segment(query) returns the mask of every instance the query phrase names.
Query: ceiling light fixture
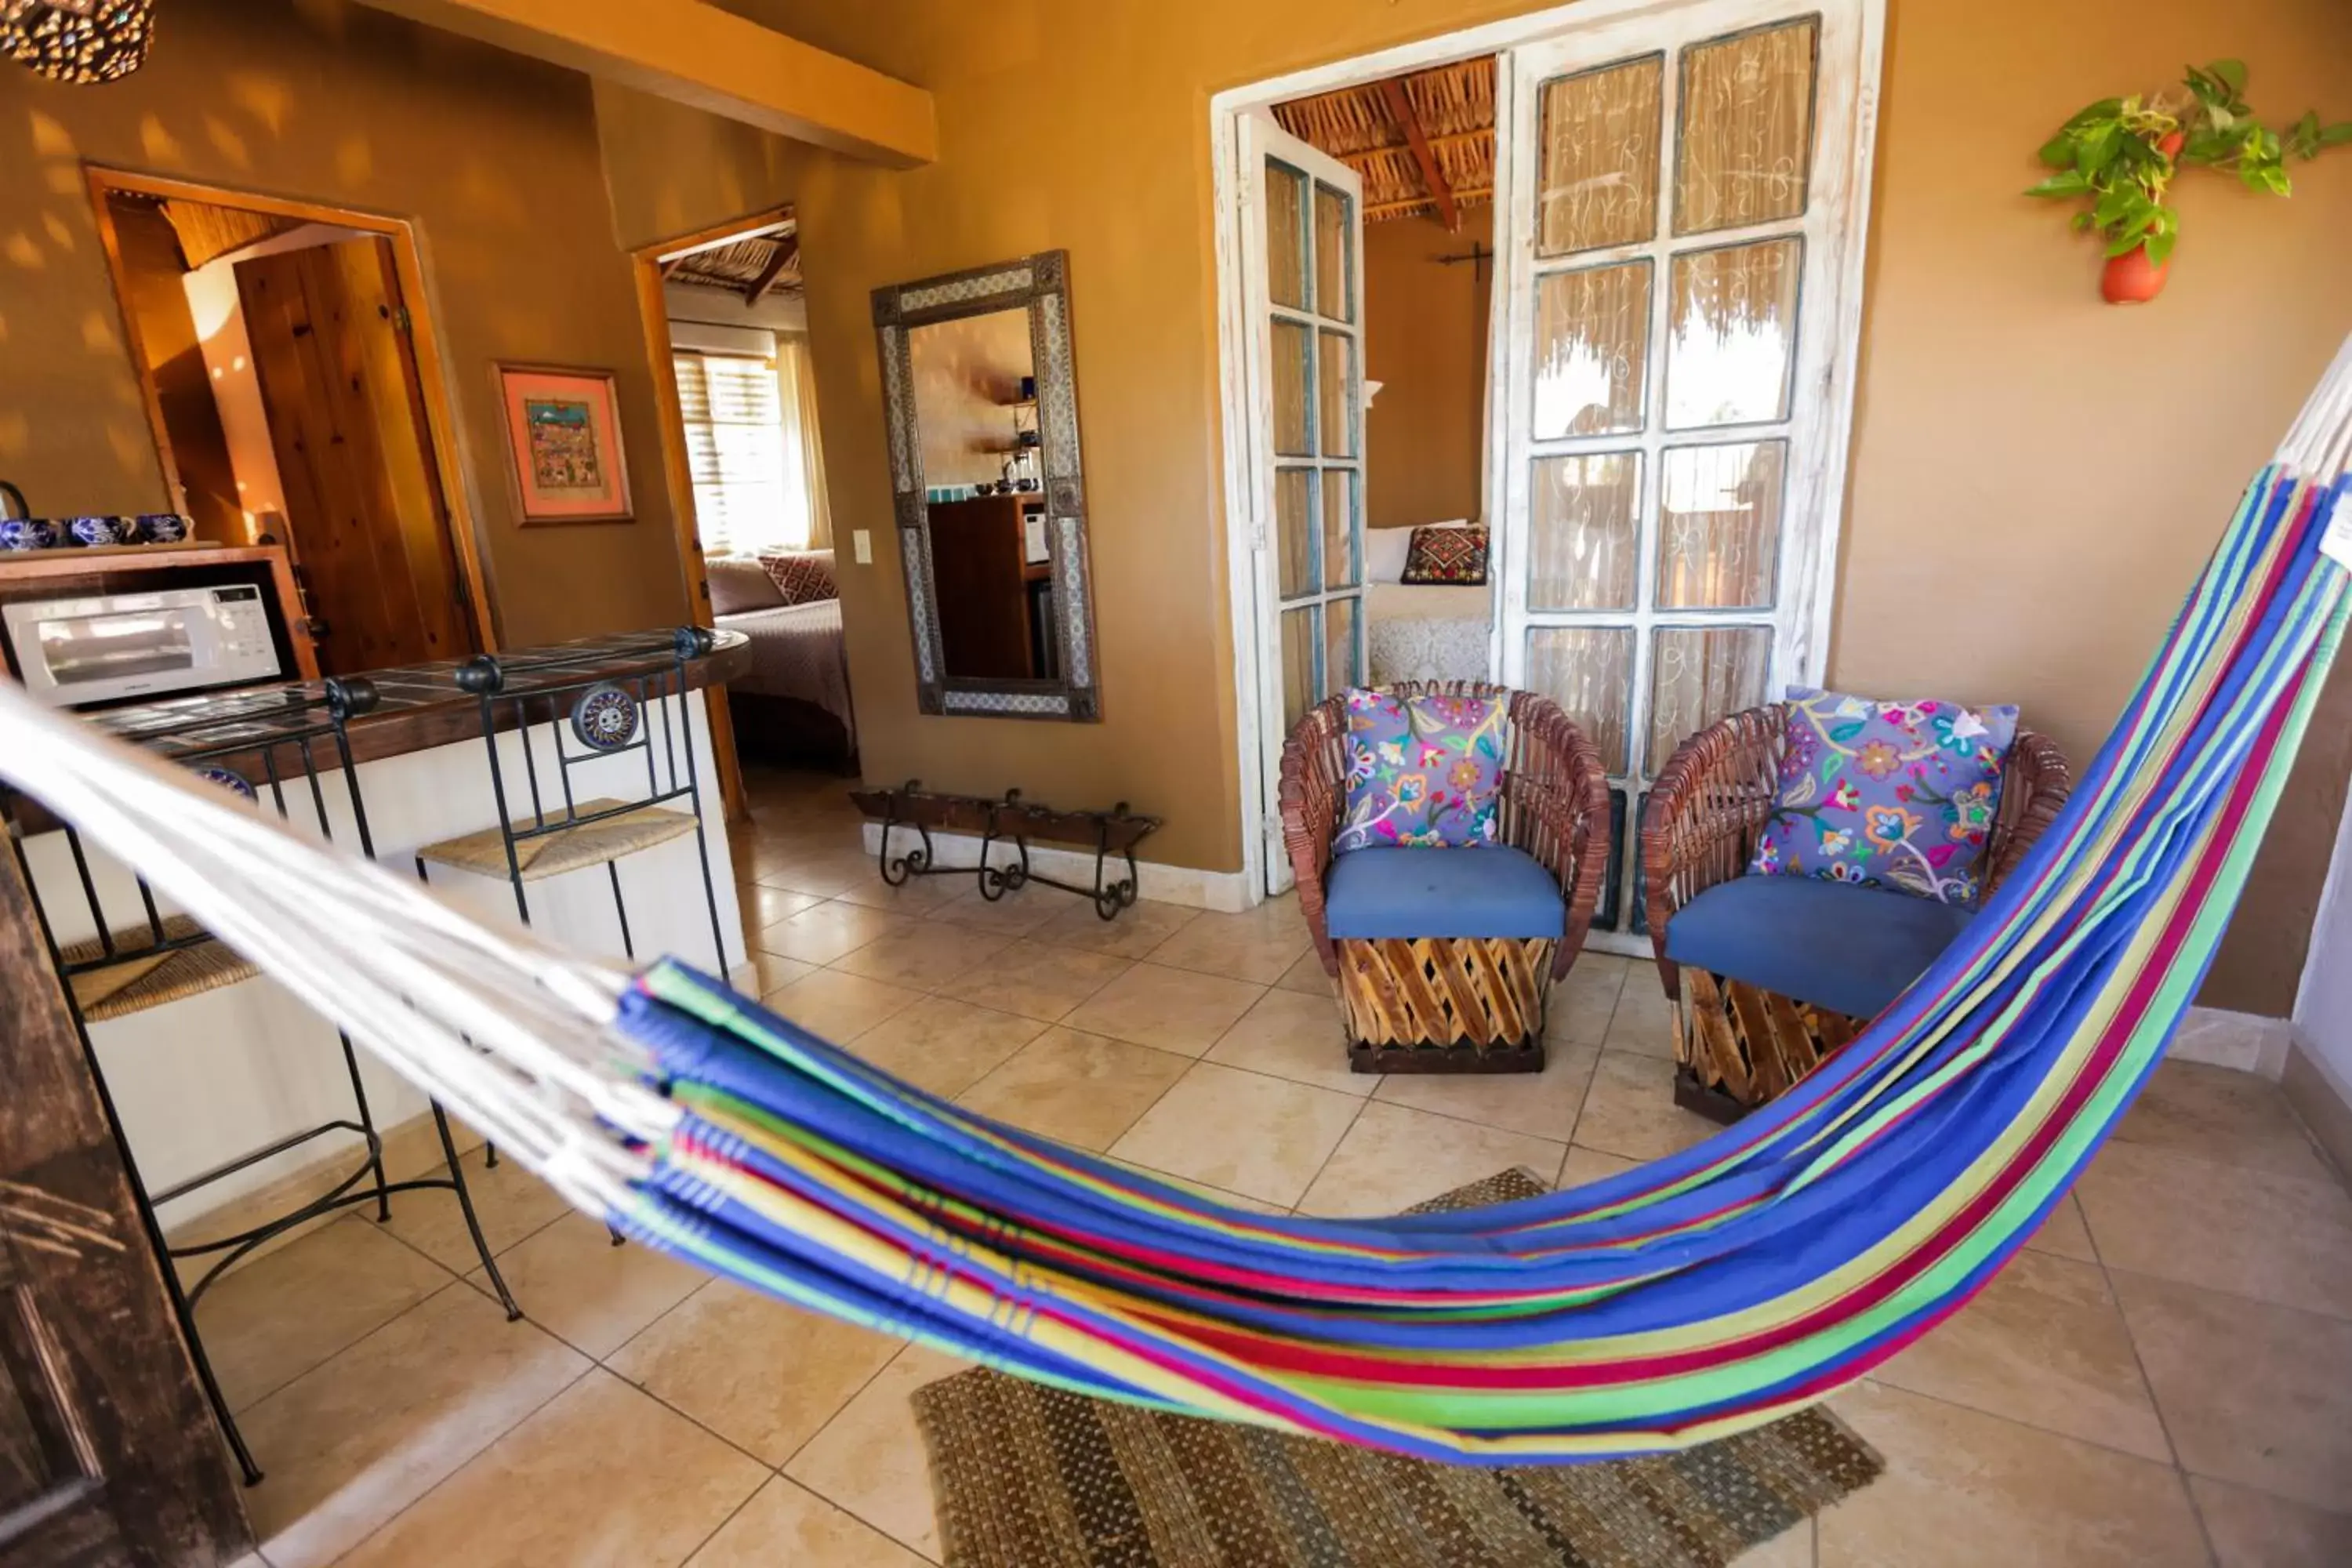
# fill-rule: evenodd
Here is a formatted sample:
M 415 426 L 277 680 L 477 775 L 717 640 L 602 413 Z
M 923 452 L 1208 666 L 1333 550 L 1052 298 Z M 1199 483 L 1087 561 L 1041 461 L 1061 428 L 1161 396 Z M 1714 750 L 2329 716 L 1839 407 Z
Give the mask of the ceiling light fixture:
M 89 85 L 117 80 L 137 70 L 145 61 L 152 40 L 153 0 L 0 0 L 0 51 L 40 75 L 72 84 Z

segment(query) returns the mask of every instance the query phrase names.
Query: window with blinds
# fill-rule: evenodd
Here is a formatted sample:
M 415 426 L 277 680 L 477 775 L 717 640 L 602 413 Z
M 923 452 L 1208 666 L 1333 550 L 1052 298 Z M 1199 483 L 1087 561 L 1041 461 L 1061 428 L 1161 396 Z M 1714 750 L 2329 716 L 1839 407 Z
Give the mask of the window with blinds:
M 797 432 L 790 429 L 774 363 L 761 358 L 701 353 L 678 353 L 674 359 L 702 545 L 706 555 L 747 554 L 768 549 L 801 549 L 810 538 L 806 488 L 801 478 Z

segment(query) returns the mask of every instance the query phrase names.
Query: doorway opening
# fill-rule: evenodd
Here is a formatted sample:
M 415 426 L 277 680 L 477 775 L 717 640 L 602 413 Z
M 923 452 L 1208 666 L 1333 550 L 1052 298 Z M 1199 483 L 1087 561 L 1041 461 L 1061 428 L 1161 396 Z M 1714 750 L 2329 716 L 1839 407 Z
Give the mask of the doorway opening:
M 469 657 L 497 645 L 485 574 L 456 474 L 450 416 L 414 237 L 405 224 L 374 216 L 108 170 L 90 171 L 93 201 L 167 483 L 198 541 L 283 546 L 321 674 L 335 675 Z
M 856 755 L 802 271 L 802 237 L 793 210 L 779 207 L 636 251 L 641 304 L 662 415 L 666 469 L 677 521 L 681 566 L 698 620 L 751 639 L 753 670 L 712 698 L 710 718 L 731 814 L 741 807 L 740 753 L 768 763 L 850 772 Z
M 1226 481 L 1245 869 L 1262 897 L 1289 885 L 1276 790 L 1283 739 L 1303 708 L 1367 677 L 1477 676 L 1553 697 L 1602 752 L 1612 795 L 1610 863 L 1591 939 L 1607 951 L 1646 952 L 1637 841 L 1646 791 L 1681 741 L 1725 715 L 1824 678 L 1854 377 L 1884 0 L 1585 0 L 1220 93 L 1212 101 Z M 1364 264 L 1385 246 L 1379 221 L 1404 199 L 1434 206 L 1438 184 L 1476 185 L 1477 92 L 1486 86 L 1489 247 L 1474 233 L 1420 261 L 1492 272 L 1486 308 L 1472 521 L 1486 528 L 1486 595 L 1465 595 L 1455 665 L 1434 670 L 1432 631 L 1379 580 L 1397 546 L 1368 523 L 1452 522 L 1460 480 L 1423 493 L 1420 479 L 1475 465 L 1446 458 L 1445 418 L 1398 395 L 1405 377 L 1444 378 L 1379 335 L 1415 341 L 1442 319 L 1438 309 L 1392 322 Z

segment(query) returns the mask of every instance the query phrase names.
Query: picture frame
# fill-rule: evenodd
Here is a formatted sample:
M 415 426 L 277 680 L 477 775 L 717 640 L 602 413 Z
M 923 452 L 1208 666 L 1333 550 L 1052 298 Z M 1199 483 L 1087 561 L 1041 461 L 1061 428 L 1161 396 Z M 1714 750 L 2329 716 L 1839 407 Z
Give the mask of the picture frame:
M 618 407 L 615 372 L 592 368 L 500 362 L 494 368 L 508 448 L 509 477 L 522 526 L 539 526 L 626 522 L 635 519 Z

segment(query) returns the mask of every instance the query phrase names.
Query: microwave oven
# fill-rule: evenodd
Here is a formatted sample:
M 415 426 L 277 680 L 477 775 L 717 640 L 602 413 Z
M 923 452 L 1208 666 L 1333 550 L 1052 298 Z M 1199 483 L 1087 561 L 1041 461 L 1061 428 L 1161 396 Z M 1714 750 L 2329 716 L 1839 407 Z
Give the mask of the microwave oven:
M 264 591 L 249 584 L 229 584 L 0 604 L 0 618 L 24 686 L 37 700 L 57 707 L 77 707 L 131 698 L 158 696 L 273 679 L 283 674 Z

